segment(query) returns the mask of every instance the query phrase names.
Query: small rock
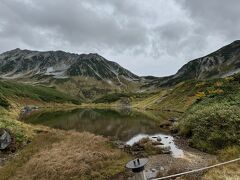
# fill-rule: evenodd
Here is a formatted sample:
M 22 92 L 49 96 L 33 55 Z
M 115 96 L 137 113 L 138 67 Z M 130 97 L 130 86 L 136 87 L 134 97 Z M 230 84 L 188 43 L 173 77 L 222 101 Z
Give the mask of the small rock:
M 10 134 L 5 130 L 3 129 L 1 130 L 0 131 L 0 150 L 3 150 L 7 148 L 11 143 L 12 142 Z
M 152 172 L 156 172 L 156 169 L 151 169 Z
M 153 142 L 152 141 L 152 145 L 165 145 L 163 143 L 159 142 L 155 142 L 157 141 Z
M 162 141 L 161 137 L 159 135 L 157 138 L 157 141 Z
M 120 149 L 124 149 L 125 147 L 125 145 L 119 145 L 118 148 Z
M 175 122 L 179 119 L 175 117 L 171 118 L 168 120 L 171 122 Z
M 172 152 L 168 150 L 162 150 L 162 153 L 165 154 L 170 154 Z

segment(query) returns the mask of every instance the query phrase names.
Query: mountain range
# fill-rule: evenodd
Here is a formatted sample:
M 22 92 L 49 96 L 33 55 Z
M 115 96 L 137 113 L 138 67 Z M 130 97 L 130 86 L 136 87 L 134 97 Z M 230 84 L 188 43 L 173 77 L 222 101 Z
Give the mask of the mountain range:
M 74 95 L 84 98 L 94 98 L 99 95 L 104 93 L 120 91 L 137 91 L 146 87 L 156 87 L 173 86 L 180 82 L 193 79 L 201 80 L 225 77 L 240 72 L 240 40 L 238 40 L 206 56 L 190 61 L 181 68 L 180 68 L 176 74 L 166 77 L 152 77 L 154 76 L 142 77 L 138 76 L 116 63 L 117 62 L 110 61 L 97 54 L 79 54 L 81 55 L 59 51 L 48 51 L 44 52 L 16 49 L 0 54 L 0 77 L 3 79 L 19 80 L 25 82 L 33 82 L 55 87 L 63 91 L 69 91 Z

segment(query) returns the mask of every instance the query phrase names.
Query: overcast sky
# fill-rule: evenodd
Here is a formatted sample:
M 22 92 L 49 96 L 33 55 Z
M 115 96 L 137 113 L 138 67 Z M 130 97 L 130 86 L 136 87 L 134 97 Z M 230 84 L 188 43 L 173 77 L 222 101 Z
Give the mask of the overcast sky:
M 173 74 L 184 64 L 192 59 L 200 57 L 236 40 L 240 38 L 240 0 L 0 0 L 0 53 L 16 48 L 36 50 L 60 50 L 78 53 L 98 53 L 108 59 L 116 62 L 135 73 L 139 75 L 150 75 L 161 76 Z

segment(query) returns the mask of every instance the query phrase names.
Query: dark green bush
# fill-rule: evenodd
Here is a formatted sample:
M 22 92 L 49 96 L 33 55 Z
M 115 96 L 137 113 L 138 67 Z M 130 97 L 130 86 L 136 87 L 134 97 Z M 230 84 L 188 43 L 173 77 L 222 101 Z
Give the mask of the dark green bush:
M 202 150 L 210 152 L 215 152 L 220 149 L 233 145 L 240 145 L 240 130 L 239 132 L 240 124 L 240 107 L 237 105 L 232 105 L 228 103 L 221 103 L 213 102 L 215 103 L 203 104 L 198 104 L 194 105 L 191 109 L 186 112 L 182 119 L 179 123 L 178 127 L 182 135 L 189 136 L 191 145 Z
M 0 93 L 0 106 L 5 107 L 3 108 L 8 108 L 10 105 L 8 101 L 3 97 L 2 96 Z
M 129 97 L 129 95 L 122 93 L 114 93 L 112 94 L 108 94 L 103 96 L 98 99 L 95 100 L 94 103 L 111 103 L 121 99 L 121 98 L 125 97 Z

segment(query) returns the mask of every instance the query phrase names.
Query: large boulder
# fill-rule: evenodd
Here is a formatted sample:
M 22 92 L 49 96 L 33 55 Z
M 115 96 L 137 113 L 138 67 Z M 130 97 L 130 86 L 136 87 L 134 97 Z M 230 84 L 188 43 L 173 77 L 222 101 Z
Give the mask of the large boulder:
M 12 140 L 11 135 L 4 129 L 0 129 L 0 150 L 4 150 L 5 149 L 11 144 Z

